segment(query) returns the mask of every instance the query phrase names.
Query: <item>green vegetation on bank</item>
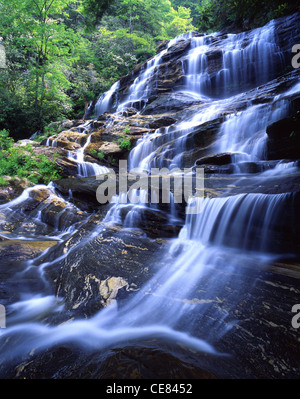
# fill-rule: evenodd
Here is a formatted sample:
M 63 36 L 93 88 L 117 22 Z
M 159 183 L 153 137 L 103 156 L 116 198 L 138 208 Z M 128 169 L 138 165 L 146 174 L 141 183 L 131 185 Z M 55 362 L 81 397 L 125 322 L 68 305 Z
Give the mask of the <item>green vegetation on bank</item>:
M 36 155 L 33 150 L 32 146 L 28 144 L 24 146 L 14 145 L 14 142 L 6 130 L 0 131 L 0 186 L 4 186 L 8 184 L 7 180 L 3 177 L 5 176 L 25 178 L 35 184 L 49 184 L 49 182 L 60 178 L 59 169 L 54 162 L 49 159 L 45 154 Z

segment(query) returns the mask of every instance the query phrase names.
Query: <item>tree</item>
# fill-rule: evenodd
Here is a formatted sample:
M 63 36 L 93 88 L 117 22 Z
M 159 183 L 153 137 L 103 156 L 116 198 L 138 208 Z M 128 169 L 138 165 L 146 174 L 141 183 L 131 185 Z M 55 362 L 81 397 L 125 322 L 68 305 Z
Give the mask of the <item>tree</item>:
M 157 42 L 170 38 L 193 29 L 189 7 L 180 6 L 174 8 L 170 0 L 0 0 L 0 37 L 6 49 L 6 68 L 0 68 L 0 129 L 8 129 L 14 138 L 28 137 L 38 130 L 42 130 L 50 122 L 64 118 L 78 118 L 83 117 L 86 106 L 136 65 L 155 55 Z
M 86 16 L 85 23 L 87 27 L 91 30 L 100 22 L 104 14 L 110 6 L 111 5 L 113 4 L 115 0 L 83 0 L 82 6 L 82 10 L 85 16 Z
M 300 10 L 300 5 L 292 0 L 285 0 L 283 3 L 282 0 L 266 0 L 262 2 L 258 0 L 202 0 L 198 7 L 198 21 L 197 26 L 199 29 L 207 32 L 225 29 L 228 31 L 232 30 L 237 31 L 241 31 L 255 28 L 263 25 L 272 19 L 287 15 Z
M 2 35 L 17 48 L 21 48 L 27 59 L 28 77 L 30 81 L 29 88 L 29 94 L 33 95 L 32 100 L 37 122 L 37 128 L 42 128 L 43 124 L 45 104 L 46 99 L 54 98 L 57 101 L 65 101 L 66 99 L 59 87 L 68 88 L 68 82 L 63 72 L 65 67 L 72 64 L 75 59 L 72 55 L 72 48 L 76 45 L 77 36 L 71 29 L 67 29 L 65 25 L 59 17 L 68 3 L 66 0 L 27 0 L 21 1 L 15 0 L 3 1 L 6 9 L 7 20 L 5 26 L 2 25 Z

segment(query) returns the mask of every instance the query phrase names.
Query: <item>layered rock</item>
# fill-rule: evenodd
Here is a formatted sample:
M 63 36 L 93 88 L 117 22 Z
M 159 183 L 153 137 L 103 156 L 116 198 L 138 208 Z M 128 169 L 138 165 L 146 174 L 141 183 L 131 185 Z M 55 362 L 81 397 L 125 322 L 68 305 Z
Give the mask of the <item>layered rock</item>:
M 300 106 L 298 110 L 292 115 L 279 121 L 274 123 L 267 128 L 268 140 L 267 145 L 267 149 L 268 159 L 275 160 L 281 159 L 300 160 Z

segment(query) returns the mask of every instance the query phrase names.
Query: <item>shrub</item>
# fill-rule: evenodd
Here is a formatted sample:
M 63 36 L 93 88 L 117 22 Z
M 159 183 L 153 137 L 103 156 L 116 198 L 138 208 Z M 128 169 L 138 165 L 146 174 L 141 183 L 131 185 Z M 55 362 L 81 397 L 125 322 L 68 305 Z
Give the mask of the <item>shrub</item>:
M 7 150 L 13 145 L 14 141 L 10 136 L 9 138 L 9 131 L 8 131 L 5 129 L 4 129 L 0 131 L 0 149 L 3 150 Z
M 9 182 L 1 176 L 0 177 L 0 187 L 6 186 L 9 185 Z
M 131 144 L 130 139 L 127 138 L 123 136 L 124 137 L 122 137 L 118 139 L 118 143 L 121 149 L 125 150 L 130 151 L 131 147 Z
M 6 141 L 4 145 L 6 149 L 0 152 L 0 176 L 7 175 L 12 177 L 17 176 L 21 178 L 27 178 L 35 184 L 49 184 L 52 180 L 60 179 L 59 170 L 55 163 L 48 158 L 45 154 L 35 155 L 32 148 L 29 144 L 23 147 L 5 145 L 11 143 L 9 136 L 4 135 Z

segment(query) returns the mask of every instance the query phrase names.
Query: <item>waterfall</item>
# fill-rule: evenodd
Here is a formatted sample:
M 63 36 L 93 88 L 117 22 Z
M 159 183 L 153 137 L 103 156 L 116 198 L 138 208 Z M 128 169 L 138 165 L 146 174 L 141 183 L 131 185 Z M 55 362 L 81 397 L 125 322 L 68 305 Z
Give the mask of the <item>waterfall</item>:
M 245 161 L 255 161 L 265 159 L 265 144 L 267 137 L 266 130 L 267 126 L 287 116 L 290 106 L 289 100 L 279 100 L 271 104 L 250 106 L 245 110 L 233 115 L 228 116 L 222 126 L 219 133 L 219 138 L 216 148 L 217 152 L 226 152 L 233 153 L 233 162 L 237 163 Z
M 110 110 L 110 108 L 114 99 L 114 96 L 117 92 L 120 86 L 120 82 L 118 80 L 110 89 L 99 98 L 95 106 L 95 111 L 96 117 L 97 117 Z
M 120 104 L 117 95 L 120 85 L 120 81 L 115 82 L 111 89 L 102 95 L 99 99 L 95 107 L 95 112 L 97 117 L 111 109 L 113 96 L 116 95 L 117 112 L 125 108 L 134 107 L 140 110 L 145 106 L 150 96 L 152 87 L 148 80 L 157 73 L 157 68 L 160 64 L 163 57 L 169 50 L 174 45 L 181 40 L 186 40 L 192 37 L 192 33 L 185 33 L 187 34 L 182 34 L 173 39 L 168 42 L 166 49 L 162 51 L 158 54 L 146 62 L 138 75 L 133 81 L 129 88 L 125 99 Z
M 107 167 L 99 165 L 94 162 L 87 162 L 84 160 L 85 154 L 85 150 L 87 147 L 91 142 L 91 135 L 89 135 L 84 146 L 79 149 L 74 153 L 69 151 L 68 154 L 68 158 L 75 161 L 77 163 L 78 171 L 78 176 L 82 177 L 86 177 L 100 175 L 109 172 L 109 170 Z
M 198 212 L 186 215 L 179 235 L 168 243 L 164 257 L 171 260 L 167 266 L 156 269 L 154 275 L 127 300 L 118 305 L 114 302 L 88 319 L 73 320 L 52 326 L 46 318 L 64 312 L 63 299 L 35 291 L 32 298 L 21 294 L 19 301 L 9 306 L 8 328 L 0 331 L 1 352 L 0 361 L 14 361 L 20 356 L 24 362 L 27 353 L 43 351 L 57 345 L 74 344 L 88 350 L 98 350 L 128 343 L 141 339 L 166 339 L 175 344 L 179 342 L 191 351 L 218 356 L 225 355 L 216 349 L 219 341 L 234 325 L 227 311 L 221 308 L 228 282 L 235 278 L 236 302 L 244 296 L 244 270 L 261 270 L 283 253 L 290 255 L 281 241 L 288 229 L 293 230 L 293 194 L 280 189 L 270 194 L 259 191 L 261 181 L 299 171 L 296 162 L 275 161 L 274 169 L 257 173 L 251 183 L 258 189 L 254 192 L 236 192 L 240 182 L 250 176 L 242 167 L 243 162 L 265 162 L 266 130 L 269 125 L 289 115 L 292 95 L 299 92 L 299 83 L 285 90 L 271 101 L 255 102 L 256 90 L 249 90 L 275 79 L 276 71 L 271 60 L 282 66 L 285 58 L 277 46 L 274 21 L 264 27 L 247 33 L 223 35 L 216 33 L 199 37 L 191 33 L 180 36 L 169 42 L 165 50 L 146 62 L 132 82 L 125 97 L 120 102 L 119 91 L 121 83 L 117 82 L 99 98 L 95 109 L 98 116 L 113 109 L 118 111 L 134 106 L 139 113 L 148 102 L 164 57 L 179 40 L 191 40 L 191 45 L 182 63 L 184 77 L 181 91 L 191 93 L 196 98 L 206 99 L 205 103 L 170 126 L 158 129 L 141 137 L 129 155 L 129 167 L 147 174 L 154 168 L 180 168 L 196 133 L 207 123 L 218 120 L 219 126 L 213 141 L 206 148 L 206 155 L 225 153 L 231 154 L 233 170 L 225 190 L 214 197 L 193 197 L 188 200 L 187 209 L 196 208 Z M 34 269 L 41 279 L 49 266 L 62 269 L 70 253 L 78 251 L 94 240 L 104 241 L 102 234 L 108 226 L 115 225 L 125 230 L 139 228 L 145 210 L 157 209 L 156 204 L 149 204 L 147 191 L 133 189 L 130 202 L 125 203 L 126 192 L 120 192 L 99 224 L 95 224 L 85 237 L 75 236 L 79 243 L 69 250 L 67 245 L 56 260 L 42 259 L 38 267 L 32 261 L 25 265 L 25 271 Z M 75 152 L 68 152 L 68 158 L 78 163 L 78 176 L 93 176 L 107 173 L 107 168 L 85 160 L 85 150 L 91 141 L 87 123 L 83 129 L 86 136 L 86 143 Z M 16 200 L 0 208 L 0 213 L 13 222 L 20 222 L 15 234 L 24 234 L 18 210 L 29 197 L 29 189 Z M 67 232 L 58 217 L 50 236 L 69 239 L 78 226 Z M 177 222 L 172 204 L 168 209 L 160 210 L 171 224 Z M 29 215 L 37 220 L 42 219 L 44 203 Z M 66 201 L 64 213 L 73 205 Z M 87 266 L 73 263 L 71 269 Z M 48 139 L 47 145 L 56 145 L 55 140 Z M 112 243 L 120 238 L 109 237 Z M 285 208 L 290 211 L 287 217 L 284 212 Z M 122 267 L 126 268 L 126 259 Z

